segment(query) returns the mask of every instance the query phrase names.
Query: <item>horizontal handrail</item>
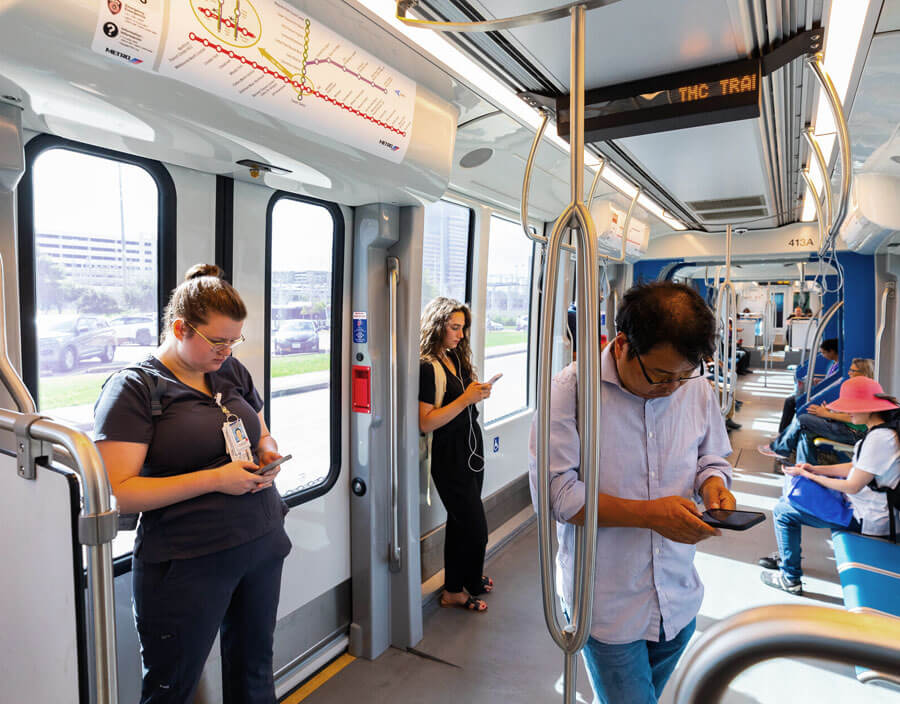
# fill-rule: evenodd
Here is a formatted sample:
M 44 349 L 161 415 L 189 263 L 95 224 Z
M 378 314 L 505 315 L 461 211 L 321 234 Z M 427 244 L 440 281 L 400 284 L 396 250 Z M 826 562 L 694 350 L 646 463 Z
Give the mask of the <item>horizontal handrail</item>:
M 609 6 L 622 0 L 581 0 L 556 7 L 506 18 L 472 22 L 447 22 L 413 19 L 405 16 L 408 10 L 418 5 L 418 0 L 397 0 L 396 11 L 396 19 L 409 26 L 424 28 L 446 32 L 482 32 L 512 29 L 568 17 L 573 9 L 580 6 L 587 10 Z
M 775 605 L 746 610 L 712 626 L 686 653 L 674 683 L 675 704 L 714 704 L 719 701 L 733 679 L 744 670 L 766 660 L 783 657 L 809 657 L 866 667 L 894 677 L 900 677 L 900 619 L 870 614 L 855 614 L 829 607 L 801 605 Z

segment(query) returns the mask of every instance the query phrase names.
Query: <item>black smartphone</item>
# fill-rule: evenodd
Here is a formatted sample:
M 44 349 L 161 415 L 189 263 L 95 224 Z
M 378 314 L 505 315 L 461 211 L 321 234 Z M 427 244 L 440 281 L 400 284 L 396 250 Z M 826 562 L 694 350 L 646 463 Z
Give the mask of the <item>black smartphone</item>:
M 292 454 L 288 454 L 260 468 L 253 473 L 260 475 L 264 474 L 269 471 L 292 458 Z
M 713 527 L 723 529 L 743 531 L 765 520 L 765 514 L 758 512 L 723 509 L 709 509 L 703 513 L 701 517 L 704 522 Z

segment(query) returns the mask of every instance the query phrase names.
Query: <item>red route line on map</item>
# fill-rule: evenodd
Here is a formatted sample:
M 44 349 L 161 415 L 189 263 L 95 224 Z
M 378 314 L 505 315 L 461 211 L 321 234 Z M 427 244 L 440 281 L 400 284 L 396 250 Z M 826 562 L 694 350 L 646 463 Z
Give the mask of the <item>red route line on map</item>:
M 210 41 L 205 38 L 198 37 L 195 33 L 191 32 L 188 36 L 190 40 L 203 44 L 206 48 L 213 48 L 218 53 L 224 54 L 229 57 L 290 85 L 305 93 L 311 94 L 336 106 L 397 134 L 405 137 L 407 133 L 381 121 L 325 94 L 308 87 L 303 87 L 301 83 L 285 76 L 269 68 Z
M 218 14 L 216 11 L 209 8 L 198 7 L 197 9 L 209 19 L 218 19 Z M 234 29 L 234 24 L 233 20 L 224 16 L 220 19 L 224 25 L 230 29 Z M 256 35 L 243 27 L 238 27 L 238 31 L 248 38 L 256 38 Z

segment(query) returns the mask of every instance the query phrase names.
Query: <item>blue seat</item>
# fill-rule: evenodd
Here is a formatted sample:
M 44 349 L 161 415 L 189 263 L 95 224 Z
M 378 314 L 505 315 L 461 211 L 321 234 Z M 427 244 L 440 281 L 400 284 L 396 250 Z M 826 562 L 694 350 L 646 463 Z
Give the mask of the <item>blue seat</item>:
M 897 597 L 900 592 L 900 574 L 893 576 L 872 571 L 863 567 L 849 566 L 840 571 L 840 575 L 845 607 L 850 612 L 877 612 L 900 618 L 900 601 Z
M 855 533 L 836 531 L 832 533 L 835 556 L 839 572 L 843 565 L 853 563 L 877 568 L 900 576 L 900 544 L 895 544 L 885 540 L 865 536 Z

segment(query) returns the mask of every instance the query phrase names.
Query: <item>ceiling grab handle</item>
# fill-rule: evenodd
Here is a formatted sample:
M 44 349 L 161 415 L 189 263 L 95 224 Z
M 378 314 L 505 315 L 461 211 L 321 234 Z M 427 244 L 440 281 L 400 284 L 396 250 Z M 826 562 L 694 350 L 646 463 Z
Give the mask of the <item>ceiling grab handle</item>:
M 585 7 L 572 8 L 570 122 L 571 202 L 555 222 L 548 242 L 544 276 L 545 290 L 541 305 L 541 343 L 539 349 L 538 387 L 539 410 L 537 428 L 537 477 L 539 549 L 544 617 L 552 639 L 565 653 L 563 703 L 574 704 L 576 700 L 576 655 L 589 638 L 593 606 L 594 570 L 596 557 L 600 418 L 600 362 L 598 316 L 598 252 L 596 231 L 589 212 L 583 201 L 584 143 L 584 44 Z M 581 391 L 578 395 L 578 426 L 581 458 L 580 477 L 585 486 L 585 524 L 575 528 L 575 591 L 572 605 L 568 604 L 571 617 L 569 625 L 560 623 L 557 616 L 557 594 L 552 574 L 553 552 L 551 533 L 549 450 L 550 434 L 550 392 L 552 352 L 552 324 L 557 298 L 556 280 L 559 272 L 560 245 L 567 230 L 574 232 L 577 248 L 577 372 Z
M 880 324 L 876 336 L 875 351 L 874 370 L 875 374 L 874 379 L 880 383 L 880 366 L 882 354 L 882 347 L 884 334 L 886 329 L 887 317 L 887 305 L 889 297 L 892 297 L 895 290 L 895 286 L 894 282 L 889 282 L 885 287 L 882 293 L 880 312 L 881 313 Z
M 521 195 L 520 220 L 523 231 L 527 238 L 539 244 L 544 248 L 547 244 L 547 237 L 534 233 L 528 224 L 528 207 L 530 187 L 534 161 L 537 149 L 545 131 L 550 115 L 549 111 L 543 108 L 540 112 L 542 117 L 541 125 L 536 133 L 526 162 Z M 571 245 L 560 243 L 560 248 L 572 253 L 576 251 Z
M 900 678 L 900 621 L 890 616 L 871 613 L 853 613 L 821 606 L 797 605 L 774 605 L 754 608 L 742 611 L 712 626 L 688 650 L 683 657 L 673 683 L 674 704 L 715 704 L 720 701 L 734 678 L 751 666 L 774 658 L 803 657 L 860 666 Z
M 595 196 L 596 191 L 603 171 L 606 165 L 606 159 L 602 157 L 595 167 L 596 170 L 592 182 L 589 194 L 586 203 L 589 212 L 591 210 Z
M 622 0 L 580 0 L 576 2 L 570 2 L 556 7 L 511 17 L 474 22 L 447 22 L 423 20 L 405 17 L 406 11 L 418 5 L 418 0 L 397 0 L 396 7 L 396 19 L 409 26 L 448 32 L 484 32 L 518 28 L 530 25 L 554 20 L 569 16 L 572 10 L 579 6 L 587 10 L 613 5 Z
M 823 212 L 823 207 L 821 202 L 817 195 L 815 187 L 809 174 L 808 170 L 802 170 L 801 173 L 806 183 L 815 205 L 817 223 L 819 236 L 818 247 L 820 248 L 824 246 L 827 239 L 827 232 L 828 228 L 827 219 L 828 216 Z M 830 207 L 830 195 L 828 199 Z M 825 191 L 830 193 L 829 188 Z
M 0 377 L 20 413 L 32 414 L 36 412 L 36 404 L 27 387 L 9 360 L 6 327 L 5 284 L 4 268 L 2 258 L 0 258 Z
M 806 399 L 805 403 L 809 404 L 811 399 L 814 376 L 816 353 L 827 325 L 831 319 L 843 305 L 843 300 L 836 301 L 824 316 L 816 331 L 812 347 L 810 349 L 810 362 L 808 366 L 806 381 Z
M 824 69 L 822 53 L 807 58 L 807 64 L 813 72 L 828 100 L 837 130 L 841 162 L 841 178 L 840 197 L 838 201 L 838 206 L 829 230 L 827 245 L 820 248 L 820 254 L 833 245 L 835 241 L 839 230 L 844 221 L 848 210 L 852 176 L 851 147 L 847 123 L 839 96 L 830 77 Z M 824 185 L 830 189 L 830 179 L 825 178 Z
M 397 421 L 398 401 L 397 306 L 397 291 L 399 280 L 399 259 L 395 257 L 387 257 L 389 291 L 389 380 L 390 410 L 386 415 L 389 433 L 390 506 L 390 535 L 389 568 L 392 572 L 400 572 L 402 565 L 402 554 L 400 540 L 399 491 L 399 425 Z
M 824 156 L 811 128 L 803 129 L 803 135 L 806 140 L 815 159 L 824 184 L 830 183 L 827 174 L 827 167 Z M 833 200 L 831 187 L 824 188 L 825 213 L 824 218 L 820 217 L 820 232 L 827 232 L 831 225 L 833 214 Z M 809 175 L 808 168 L 802 172 L 812 195 L 821 208 L 821 199 Z M 820 248 L 825 240 L 823 236 L 819 243 Z

